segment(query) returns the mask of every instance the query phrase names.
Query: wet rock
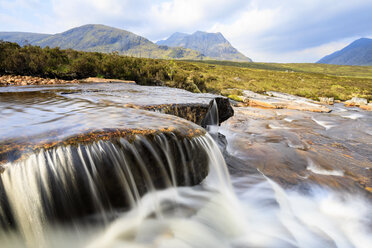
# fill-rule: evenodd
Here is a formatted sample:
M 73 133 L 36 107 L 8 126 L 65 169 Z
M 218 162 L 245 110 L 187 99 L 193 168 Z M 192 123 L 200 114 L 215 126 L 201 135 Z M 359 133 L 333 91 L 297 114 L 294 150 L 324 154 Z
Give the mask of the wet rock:
M 75 87 L 80 90 L 75 90 L 66 96 L 70 98 L 83 99 L 95 102 L 98 101 L 107 105 L 112 105 L 158 112 L 177 116 L 193 122 L 199 125 L 204 125 L 204 120 L 214 101 L 216 101 L 218 118 L 220 124 L 233 115 L 233 110 L 228 98 L 217 95 L 209 94 L 196 94 L 180 89 L 156 86 L 142 86 L 134 84 L 126 84 L 113 82 L 109 84 L 81 84 Z
M 368 103 L 367 105 L 360 105 L 360 108 L 367 111 L 372 111 L 372 103 Z
M 229 99 L 209 94 L 194 94 L 182 90 L 163 87 L 146 87 L 133 84 L 114 83 L 63 85 L 59 85 L 59 81 L 54 79 L 55 87 L 35 86 L 0 88 L 0 108 L 7 109 L 6 126 L 0 126 L 0 157 L 1 183 L 0 192 L 1 206 L 24 204 L 27 209 L 33 209 L 31 205 L 40 200 L 35 192 L 30 192 L 27 185 L 39 181 L 35 178 L 46 178 L 37 188 L 41 190 L 43 199 L 50 199 L 38 203 L 46 214 L 47 218 L 65 220 L 114 209 L 130 207 L 135 199 L 155 188 L 164 188 L 173 185 L 197 185 L 208 175 L 208 152 L 205 146 L 205 129 L 195 124 L 201 124 L 211 109 L 217 109 L 219 122 L 223 122 L 234 114 Z M 35 199 L 24 198 L 25 203 L 20 203 L 12 196 L 29 195 Z M 5 223 L 17 221 L 13 213 Z M 30 111 L 17 111 L 26 108 Z M 19 120 L 24 120 L 20 125 Z M 21 177 L 26 174 L 26 178 Z
M 233 154 L 224 154 L 226 161 L 230 166 L 230 171 L 241 176 L 245 173 L 254 174 L 254 169 L 275 181 L 285 188 L 296 188 L 308 185 L 317 185 L 355 194 L 361 194 L 371 199 L 372 178 L 371 149 L 370 145 L 371 137 L 360 131 L 370 132 L 368 123 L 370 115 L 365 112 L 363 120 L 358 120 L 356 126 L 353 119 L 345 119 L 342 115 L 350 114 L 346 108 L 339 117 L 335 114 L 320 114 L 309 112 L 300 112 L 284 109 L 235 108 L 235 115 L 223 124 L 220 129 L 227 134 L 228 148 Z M 312 118 L 319 118 L 326 117 L 327 122 L 331 117 L 337 125 L 327 130 L 321 129 L 312 122 Z M 348 137 L 344 133 L 349 133 Z
M 17 221 L 23 213 L 13 205 L 22 203 L 28 209 L 29 214 L 33 214 L 31 204 L 39 204 L 45 219 L 52 220 L 67 221 L 93 214 L 113 211 L 118 208 L 122 209 L 132 207 L 138 199 L 146 193 L 155 189 L 161 189 L 173 186 L 197 185 L 208 175 L 208 156 L 205 147 L 199 142 L 191 138 L 184 138 L 165 133 L 159 135 L 139 136 L 130 143 L 125 136 L 107 141 L 100 141 L 89 144 L 79 144 L 68 146 L 56 146 L 40 152 L 28 158 L 9 165 L 1 176 L 0 181 L 3 186 L 0 190 L 0 207 L 7 206 L 13 209 L 12 213 L 8 212 L 7 220 Z M 37 188 L 25 188 L 32 184 L 33 180 L 38 184 Z M 47 178 L 42 182 L 37 183 L 39 177 Z M 21 179 L 23 173 L 27 173 L 27 178 Z M 39 193 L 44 200 L 39 198 Z
M 23 213 L 13 213 L 9 217 L 9 205 L 15 210 L 14 204 L 24 204 L 28 212 L 33 210 L 32 204 L 39 204 L 48 219 L 67 220 L 117 208 L 126 208 L 132 206 L 135 199 L 155 188 L 198 184 L 208 175 L 209 161 L 207 151 L 202 141 L 206 131 L 198 125 L 174 116 L 142 110 L 124 108 L 121 106 L 105 105 L 69 98 L 49 93 L 37 91 L 2 95 L 0 99 L 0 106 L 18 106 L 27 105 L 28 109 L 38 109 L 38 111 L 23 112 L 15 111 L 8 115 L 7 128 L 0 128 L 0 161 L 2 173 L 0 183 L 0 204 L 6 215 L 0 222 L 15 222 Z M 24 120 L 23 125 L 19 125 L 19 119 Z M 56 113 L 64 118 L 55 118 Z M 34 182 L 39 185 L 28 187 Z M 59 112 L 51 111 L 55 107 Z M 37 213 L 28 213 L 36 217 Z M 31 190 L 41 190 L 36 193 Z M 41 102 L 48 102 L 43 106 Z M 13 115 L 15 122 L 11 122 Z M 47 121 L 46 116 L 51 116 Z M 38 181 L 42 177 L 44 181 Z
M 319 97 L 319 99 L 320 103 L 330 105 L 334 105 L 335 102 L 333 97 Z

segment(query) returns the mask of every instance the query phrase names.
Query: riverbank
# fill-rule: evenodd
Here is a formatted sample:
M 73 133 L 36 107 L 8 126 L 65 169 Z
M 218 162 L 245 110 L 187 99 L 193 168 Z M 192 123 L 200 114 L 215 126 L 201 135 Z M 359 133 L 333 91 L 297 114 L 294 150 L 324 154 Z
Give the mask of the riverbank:
M 0 76 L 0 86 L 16 86 L 37 85 L 48 85 L 59 84 L 76 83 L 80 83 L 80 81 L 76 79 L 72 80 L 53 79 L 29 76 L 13 75 L 2 75 L 4 76 Z

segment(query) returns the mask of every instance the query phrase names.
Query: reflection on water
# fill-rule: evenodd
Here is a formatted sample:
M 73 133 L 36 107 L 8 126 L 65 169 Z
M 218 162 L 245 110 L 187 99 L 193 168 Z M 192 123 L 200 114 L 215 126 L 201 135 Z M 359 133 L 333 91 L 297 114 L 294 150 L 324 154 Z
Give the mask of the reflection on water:
M 17 163 L 13 170 L 22 175 L 16 180 L 3 175 L 1 187 L 5 188 L 11 199 L 11 206 L 17 215 L 18 221 L 28 221 L 20 224 L 21 234 L 11 227 L 0 231 L 0 247 L 86 247 L 92 248 L 111 247 L 273 247 L 370 247 L 372 228 L 371 193 L 367 190 L 372 187 L 372 113 L 336 105 L 330 114 L 302 112 L 291 110 L 265 110 L 250 108 L 235 108 L 235 116 L 218 127 L 209 127 L 215 141 L 208 134 L 188 143 L 181 154 L 181 166 L 188 160 L 186 154 L 196 149 L 206 152 L 210 171 L 206 179 L 198 186 L 174 187 L 175 183 L 168 183 L 166 189 L 152 190 L 142 197 L 136 191 L 135 180 L 120 167 L 118 175 L 133 202 L 130 210 L 115 208 L 108 211 L 104 208 L 84 219 L 61 224 L 43 219 L 47 211 L 45 203 L 52 194 L 46 187 L 51 179 L 43 176 L 46 169 L 52 169 L 58 184 L 63 185 L 74 175 L 68 147 L 46 152 Z M 9 141 L 21 144 L 24 138 L 38 143 L 40 137 L 49 140 L 60 140 L 89 130 L 112 131 L 116 128 L 165 128 L 171 125 L 177 130 L 198 129 L 194 124 L 171 116 L 138 110 L 122 108 L 121 104 L 137 100 L 130 98 L 131 94 L 136 95 L 142 104 L 148 92 L 139 86 L 115 84 L 111 86 L 86 84 L 75 86 L 35 87 L 1 88 L 0 109 L 3 124 L 0 128 L 0 143 L 8 145 Z M 102 148 L 103 143 L 97 143 L 91 150 L 83 152 L 76 150 L 82 164 L 105 160 L 107 164 L 117 165 L 128 161 L 128 154 L 120 151 L 109 142 L 104 144 L 110 148 Z M 158 138 L 159 150 L 152 149 L 154 144 L 145 143 L 156 162 L 158 151 L 170 167 L 168 175 L 162 179 L 174 182 L 176 178 L 172 172 L 180 167 L 172 158 L 175 153 L 165 141 Z M 99 191 L 100 173 L 95 172 L 95 167 L 84 167 L 87 177 L 88 195 L 93 196 Z M 172 89 L 173 95 L 180 94 L 180 103 L 191 93 L 180 93 Z M 168 95 L 159 87 L 153 89 L 155 95 Z M 198 100 L 208 102 L 209 96 L 202 95 Z M 9 210 L 2 206 L 0 216 Z M 129 146 L 133 155 L 138 147 Z M 146 159 L 142 152 L 136 159 Z M 184 143 L 177 141 L 179 150 Z M 152 104 L 159 100 L 147 99 Z M 103 203 L 102 198 L 94 203 Z M 68 197 L 72 191 L 65 191 Z M 0 224 L 7 226 L 3 219 Z

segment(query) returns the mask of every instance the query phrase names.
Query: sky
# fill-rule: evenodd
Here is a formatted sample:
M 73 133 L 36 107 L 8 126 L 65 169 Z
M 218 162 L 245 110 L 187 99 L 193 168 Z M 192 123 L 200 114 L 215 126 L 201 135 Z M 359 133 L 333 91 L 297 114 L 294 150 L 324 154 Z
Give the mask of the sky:
M 372 38 L 372 0 L 151 0 L 0 0 L 0 31 L 21 31 L 53 34 L 62 32 L 68 29 L 86 24 L 102 24 L 130 31 L 154 41 L 166 38 L 175 32 L 193 33 L 198 30 L 210 32 L 220 32 L 229 40 L 231 44 L 244 54 L 258 62 L 315 62 L 324 56 L 340 49 L 357 39 L 363 37 Z

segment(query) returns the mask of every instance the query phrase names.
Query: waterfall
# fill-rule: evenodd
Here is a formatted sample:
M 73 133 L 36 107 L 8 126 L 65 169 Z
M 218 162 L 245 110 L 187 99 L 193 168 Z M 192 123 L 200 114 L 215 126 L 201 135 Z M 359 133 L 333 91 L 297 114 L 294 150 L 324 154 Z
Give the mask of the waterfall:
M 2 204 L 1 212 L 3 225 L 13 218 L 14 226 L 0 232 L 0 241 L 3 247 L 39 247 L 85 247 L 89 248 L 136 247 L 296 247 L 356 247 L 367 248 L 372 241 L 369 235 L 371 213 L 368 202 L 358 196 L 338 193 L 321 187 L 310 186 L 307 194 L 286 190 L 260 173 L 235 173 L 230 176 L 219 148 L 209 134 L 191 139 L 177 140 L 175 136 L 161 134 L 150 139 L 138 136 L 132 143 L 122 139 L 115 141 L 101 141 L 90 145 L 71 147 L 60 147 L 46 151 L 41 151 L 25 160 L 8 165 L 1 181 L 3 187 L 2 200 L 6 196 L 8 204 Z M 190 155 L 198 151 L 203 151 L 201 158 L 208 162 L 209 174 L 204 180 L 192 177 L 199 173 L 186 173 L 190 171 L 201 171 L 196 162 L 190 163 Z M 59 222 L 75 212 L 77 214 L 96 213 L 82 220 L 72 218 L 72 222 L 63 223 Z M 117 184 L 117 190 L 110 192 L 105 182 L 106 176 L 110 177 L 112 184 Z M 118 208 L 114 199 L 128 203 L 127 208 Z M 136 173 L 140 174 L 146 188 L 140 187 Z M 202 181 L 198 186 L 186 186 L 194 180 Z M 154 166 L 149 166 L 147 156 L 151 156 Z M 134 161 L 139 171 L 135 172 L 131 166 Z M 105 167 L 114 173 L 105 176 Z M 14 230 L 20 230 L 22 241 Z M 12 212 L 14 216 L 8 216 L 6 212 Z M 178 175 L 185 173 L 191 177 Z M 56 217 L 59 221 L 53 222 Z
M 140 199 L 146 193 L 166 188 L 174 188 L 178 186 L 194 185 L 200 183 L 208 173 L 208 166 L 203 166 L 214 159 L 214 155 L 208 146 L 208 137 L 184 138 L 179 138 L 174 134 L 161 134 L 151 137 L 136 136 L 135 140 L 130 142 L 122 138 L 116 140 L 96 142 L 92 144 L 72 146 L 61 146 L 46 150 L 42 150 L 19 162 L 5 164 L 5 171 L 1 176 L 1 205 L 0 218 L 4 230 L 18 229 L 28 244 L 33 247 L 40 247 L 44 243 L 47 248 L 47 231 L 53 223 L 75 221 L 83 216 L 98 216 L 99 221 L 106 225 L 110 221 L 110 217 L 119 209 L 131 209 L 141 203 Z M 161 215 L 159 208 L 157 214 Z

